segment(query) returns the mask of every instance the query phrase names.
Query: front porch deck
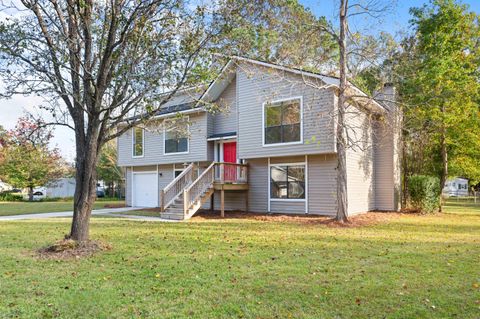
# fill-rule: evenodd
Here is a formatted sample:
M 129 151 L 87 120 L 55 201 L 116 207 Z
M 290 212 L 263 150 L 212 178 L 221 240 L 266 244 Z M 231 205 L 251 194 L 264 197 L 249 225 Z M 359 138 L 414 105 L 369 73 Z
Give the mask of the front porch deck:
M 225 191 L 241 191 L 246 192 L 245 208 L 245 212 L 248 212 L 248 192 L 249 188 L 248 179 L 248 167 L 246 164 L 228 163 L 220 162 L 215 164 L 215 177 L 213 187 L 215 191 L 220 191 L 220 208 L 221 216 L 224 217 L 225 213 Z M 212 196 L 210 205 L 212 212 L 214 209 L 214 196 Z

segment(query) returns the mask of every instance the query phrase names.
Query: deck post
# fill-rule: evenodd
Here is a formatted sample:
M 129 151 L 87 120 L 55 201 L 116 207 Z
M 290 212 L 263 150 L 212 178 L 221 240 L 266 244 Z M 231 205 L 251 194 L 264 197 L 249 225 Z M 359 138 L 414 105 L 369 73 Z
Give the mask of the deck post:
M 223 186 L 224 183 L 224 163 L 221 163 L 220 166 L 220 181 Z
M 163 188 L 160 193 L 161 200 L 160 207 L 160 211 L 163 212 L 164 212 L 165 202 L 164 203 L 165 199 L 165 195 L 164 190 Z
M 221 217 L 223 218 L 225 216 L 224 211 L 225 200 L 225 196 L 223 187 L 222 186 L 221 195 Z
M 214 210 L 214 200 L 215 192 L 214 190 L 210 198 L 210 210 L 213 214 Z
M 247 189 L 245 192 L 245 213 L 248 213 L 249 209 L 249 192 Z

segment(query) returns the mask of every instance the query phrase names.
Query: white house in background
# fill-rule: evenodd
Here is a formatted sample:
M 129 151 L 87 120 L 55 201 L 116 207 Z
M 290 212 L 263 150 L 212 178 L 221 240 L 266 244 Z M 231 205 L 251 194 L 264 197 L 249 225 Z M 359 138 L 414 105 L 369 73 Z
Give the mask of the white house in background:
M 0 182 L 0 192 L 2 192 L 12 190 L 12 186 L 8 184 L 1 181 Z
M 448 179 L 442 192 L 444 196 L 451 197 L 449 196 L 455 197 L 469 196 L 468 183 L 468 179 L 461 177 L 456 177 L 454 178 Z
M 57 197 L 63 198 L 68 197 L 73 197 L 74 195 L 76 183 L 74 178 L 61 178 L 51 182 L 44 187 L 45 191 L 45 196 L 50 198 Z

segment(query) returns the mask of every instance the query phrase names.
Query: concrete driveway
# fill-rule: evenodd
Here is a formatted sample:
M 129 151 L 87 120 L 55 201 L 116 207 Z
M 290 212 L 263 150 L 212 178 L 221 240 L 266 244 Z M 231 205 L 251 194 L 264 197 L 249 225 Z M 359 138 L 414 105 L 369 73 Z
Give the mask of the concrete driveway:
M 38 219 L 58 217 L 73 217 L 73 211 L 65 211 L 63 212 L 57 212 L 32 214 L 28 214 L 7 216 L 0 216 L 0 221 L 7 221 L 29 219 Z M 142 209 L 137 207 L 124 207 L 120 208 L 110 208 L 93 210 L 91 215 L 104 215 L 113 214 Z M 124 215 L 115 215 L 118 216 L 127 217 L 128 215 L 122 216 Z M 138 217 L 140 216 L 135 216 Z

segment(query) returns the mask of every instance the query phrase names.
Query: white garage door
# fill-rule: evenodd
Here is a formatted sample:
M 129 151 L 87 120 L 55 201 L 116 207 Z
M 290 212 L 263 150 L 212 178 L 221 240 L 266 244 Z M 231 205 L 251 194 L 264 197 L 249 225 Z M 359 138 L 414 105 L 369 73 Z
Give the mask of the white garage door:
M 158 206 L 158 183 L 156 173 L 135 173 L 133 176 L 133 206 L 140 207 L 154 207 Z

